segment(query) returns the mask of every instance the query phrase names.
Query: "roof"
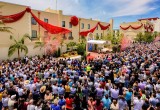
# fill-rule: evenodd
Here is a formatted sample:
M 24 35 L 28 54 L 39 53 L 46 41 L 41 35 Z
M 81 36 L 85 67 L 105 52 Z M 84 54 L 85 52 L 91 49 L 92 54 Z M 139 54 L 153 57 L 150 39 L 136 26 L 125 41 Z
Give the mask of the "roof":
M 138 21 L 145 20 L 155 20 L 160 19 L 158 17 L 154 17 L 152 18 L 148 18 L 138 19 Z

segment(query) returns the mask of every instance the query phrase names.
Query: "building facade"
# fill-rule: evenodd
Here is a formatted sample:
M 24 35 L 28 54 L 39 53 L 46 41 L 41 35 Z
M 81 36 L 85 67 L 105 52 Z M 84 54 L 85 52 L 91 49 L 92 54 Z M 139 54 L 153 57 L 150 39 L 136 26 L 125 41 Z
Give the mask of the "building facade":
M 124 35 L 126 37 L 131 41 L 135 40 L 134 39 L 137 35 L 137 34 L 141 32 L 142 33 L 149 32 L 153 32 L 157 29 L 156 27 L 156 23 L 155 23 L 151 20 L 149 19 L 156 19 L 154 18 L 148 18 L 144 19 L 138 19 L 137 21 L 133 22 L 127 22 L 129 23 L 124 22 L 120 24 L 120 33 Z
M 82 36 L 79 35 L 79 32 L 84 31 L 86 31 L 92 28 L 99 22 L 103 25 L 105 26 L 109 24 L 111 24 L 110 25 L 109 29 L 105 30 L 104 31 L 99 28 L 101 27 L 97 27 L 93 34 L 96 36 L 105 36 L 110 30 L 112 33 L 113 29 L 113 22 L 112 18 L 109 22 L 109 23 L 97 21 L 98 20 L 87 19 L 83 18 L 79 18 L 79 22 L 77 26 L 72 26 L 70 22 L 70 20 L 72 16 L 68 15 L 63 15 L 63 12 L 60 10 L 53 10 L 49 8 L 44 11 L 36 10 L 32 9 L 32 11 L 36 16 L 39 19 L 52 25 L 66 28 L 67 29 L 71 30 L 71 32 L 67 34 L 55 35 L 51 34 L 48 32 L 36 22 L 34 18 L 29 13 L 25 13 L 25 15 L 19 20 L 13 23 L 6 23 L 5 26 L 14 28 L 10 31 L 12 31 L 12 34 L 17 40 L 25 34 L 29 34 L 30 35 L 32 40 L 27 40 L 25 43 L 29 49 L 28 56 L 40 55 L 44 54 L 44 50 L 42 49 L 41 51 L 39 48 L 33 49 L 35 42 L 39 41 L 43 41 L 44 38 L 49 36 L 54 37 L 62 37 L 64 41 L 64 45 L 62 48 L 62 52 L 66 51 L 66 47 L 65 44 L 70 42 L 74 42 L 78 43 L 81 39 Z M 29 6 L 26 6 L 15 4 L 8 3 L 4 2 L 0 2 L 0 6 L 4 6 L 0 9 L 1 14 L 4 15 L 10 15 L 18 13 L 26 9 Z M 0 46 L 1 52 L 4 54 L 1 54 L 0 59 L 8 59 L 8 49 L 11 44 L 13 44 L 13 43 L 9 38 L 9 37 L 11 34 L 11 33 L 7 33 L 1 32 L 0 35 L 1 39 L 0 42 Z M 17 57 L 17 53 L 16 53 L 10 58 L 14 58 Z M 24 56 L 23 52 L 21 56 Z

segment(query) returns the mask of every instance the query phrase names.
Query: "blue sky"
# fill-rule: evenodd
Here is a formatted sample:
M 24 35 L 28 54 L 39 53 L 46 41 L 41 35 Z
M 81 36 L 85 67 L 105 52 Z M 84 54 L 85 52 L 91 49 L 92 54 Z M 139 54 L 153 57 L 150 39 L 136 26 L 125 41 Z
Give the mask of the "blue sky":
M 63 13 L 67 15 L 75 15 L 79 17 L 87 18 L 91 18 L 96 19 L 107 22 L 112 18 L 114 19 L 114 28 L 119 28 L 120 23 L 124 22 L 128 22 L 135 21 L 140 18 L 155 17 L 160 17 L 160 0 L 57 0 L 57 9 L 62 10 L 63 10 Z M 43 10 L 49 7 L 53 9 L 56 9 L 56 0 L 0 0 L 1 1 L 13 3 L 30 6 L 33 9 Z

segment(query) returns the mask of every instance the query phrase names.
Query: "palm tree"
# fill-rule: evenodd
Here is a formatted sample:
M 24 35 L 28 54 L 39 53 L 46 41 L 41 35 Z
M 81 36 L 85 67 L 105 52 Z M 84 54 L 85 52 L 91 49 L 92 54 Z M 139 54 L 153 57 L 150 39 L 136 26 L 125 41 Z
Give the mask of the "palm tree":
M 28 48 L 24 43 L 26 38 L 27 40 L 27 38 L 30 39 L 30 36 L 28 34 L 24 34 L 26 35 L 23 35 L 21 39 L 16 40 L 11 34 L 10 39 L 11 40 L 15 41 L 14 42 L 14 44 L 12 44 L 9 48 L 8 52 L 8 56 L 11 57 L 17 50 L 18 52 L 18 58 L 20 58 L 20 50 L 21 52 L 24 51 L 25 55 L 28 53 Z

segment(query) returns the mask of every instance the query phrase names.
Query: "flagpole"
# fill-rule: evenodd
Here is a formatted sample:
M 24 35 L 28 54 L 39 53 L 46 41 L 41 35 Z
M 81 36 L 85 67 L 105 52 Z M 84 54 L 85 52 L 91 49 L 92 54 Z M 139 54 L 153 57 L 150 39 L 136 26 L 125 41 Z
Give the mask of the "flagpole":
M 56 11 L 57 9 L 57 0 L 56 1 Z

